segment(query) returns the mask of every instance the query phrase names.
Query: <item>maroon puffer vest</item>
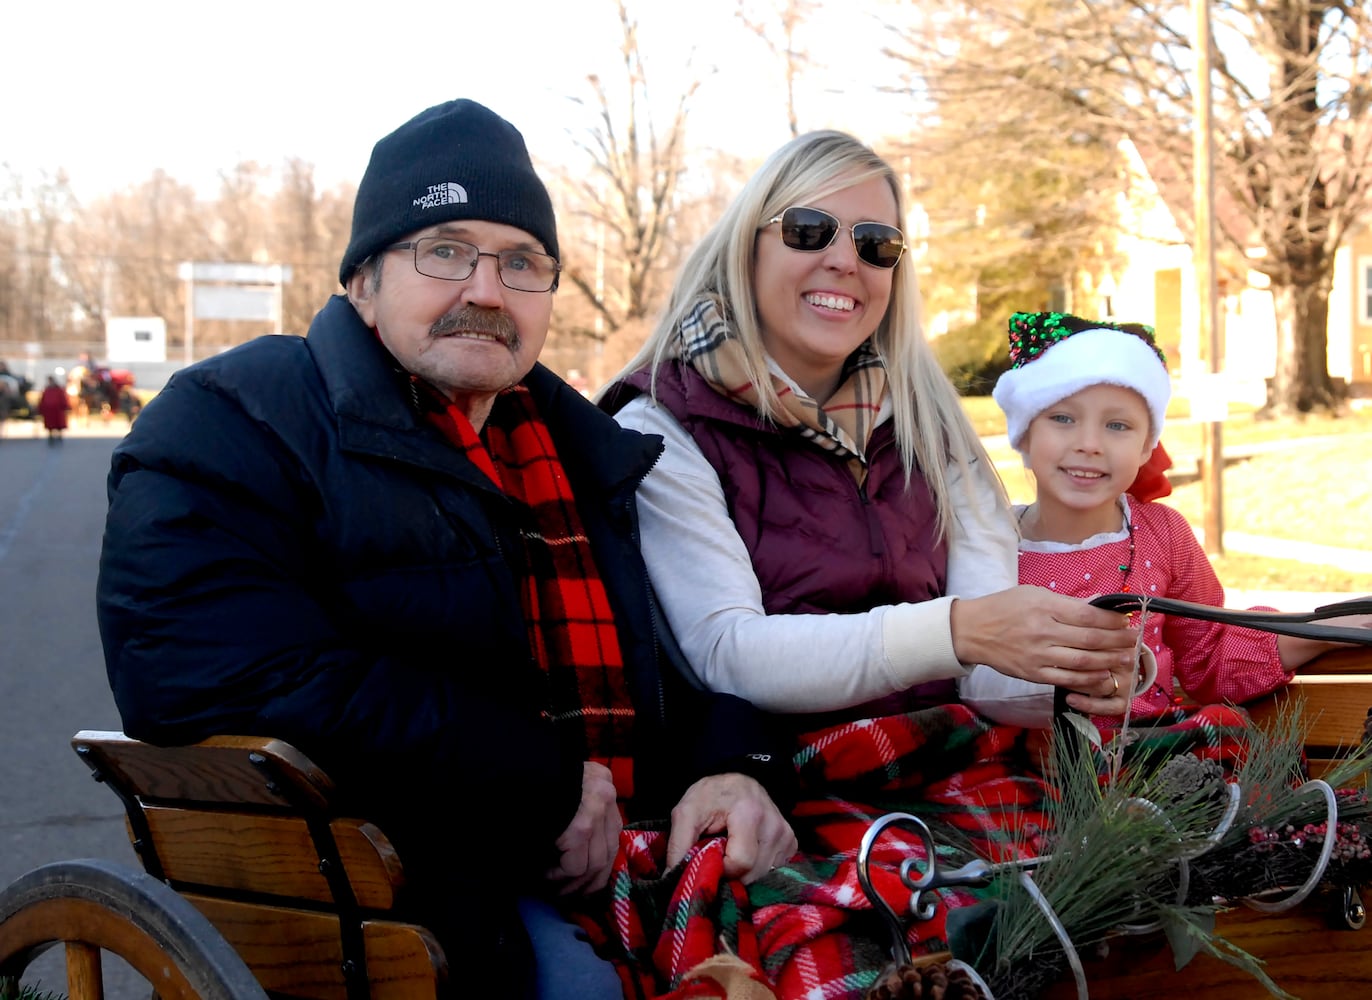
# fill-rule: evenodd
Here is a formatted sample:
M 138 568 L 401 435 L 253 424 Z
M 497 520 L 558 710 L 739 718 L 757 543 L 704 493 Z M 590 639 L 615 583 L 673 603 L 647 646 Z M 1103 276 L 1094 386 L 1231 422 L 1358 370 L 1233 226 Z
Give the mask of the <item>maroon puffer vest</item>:
M 936 507 L 922 474 L 916 469 L 907 488 L 891 420 L 877 427 L 868 446 L 869 471 L 866 483 L 859 488 L 842 459 L 760 419 L 752 409 L 724 398 L 690 367 L 672 361 L 658 370 L 657 399 L 691 435 L 719 476 L 732 519 L 749 552 L 768 614 L 861 612 L 887 604 L 925 601 L 945 593 L 947 546 L 936 535 Z M 642 370 L 612 388 L 603 405 L 612 412 L 648 389 L 648 372 Z M 920 704 L 947 702 L 956 697 L 952 680 L 923 685 L 908 693 Z

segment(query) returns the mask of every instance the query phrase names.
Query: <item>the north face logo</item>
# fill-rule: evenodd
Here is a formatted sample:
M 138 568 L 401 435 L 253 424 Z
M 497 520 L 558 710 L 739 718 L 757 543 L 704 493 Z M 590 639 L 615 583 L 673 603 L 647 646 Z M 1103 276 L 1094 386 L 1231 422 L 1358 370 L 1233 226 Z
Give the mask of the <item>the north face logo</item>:
M 448 182 L 441 184 L 429 186 L 426 194 L 413 200 L 413 205 L 422 210 L 453 204 L 462 204 L 467 203 L 468 199 L 467 193 L 461 185 L 453 182 Z

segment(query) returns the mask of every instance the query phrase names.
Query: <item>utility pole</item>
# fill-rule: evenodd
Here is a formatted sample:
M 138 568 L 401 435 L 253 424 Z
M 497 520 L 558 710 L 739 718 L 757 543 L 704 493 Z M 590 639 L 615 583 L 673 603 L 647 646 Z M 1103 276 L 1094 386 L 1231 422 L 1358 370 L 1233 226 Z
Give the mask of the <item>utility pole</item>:
M 1193 49 L 1195 56 L 1194 98 L 1195 102 L 1193 192 L 1195 234 L 1193 254 L 1198 303 L 1198 342 L 1207 348 L 1209 379 L 1204 381 L 1212 388 L 1218 387 L 1222 348 L 1217 313 L 1218 298 L 1214 244 L 1214 193 L 1210 0 L 1192 0 L 1194 23 Z M 1211 556 L 1223 555 L 1223 473 L 1222 420 L 1207 405 L 1208 419 L 1203 426 L 1201 469 L 1203 509 L 1204 550 Z

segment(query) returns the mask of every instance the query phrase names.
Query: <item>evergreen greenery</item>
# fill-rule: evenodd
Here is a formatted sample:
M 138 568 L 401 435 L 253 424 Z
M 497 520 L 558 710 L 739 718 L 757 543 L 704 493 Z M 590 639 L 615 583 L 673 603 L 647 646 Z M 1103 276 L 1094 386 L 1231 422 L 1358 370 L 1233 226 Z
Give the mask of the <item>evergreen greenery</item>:
M 1247 897 L 1283 898 L 1313 875 L 1325 838 L 1336 838 L 1332 858 L 1320 881 L 1324 885 L 1365 882 L 1372 874 L 1372 854 L 1363 831 L 1372 828 L 1372 812 L 1361 786 L 1372 769 L 1372 741 L 1356 747 L 1324 777 L 1337 793 L 1338 814 L 1331 824 L 1325 798 L 1303 784 L 1302 750 L 1308 731 L 1297 701 L 1266 727 L 1252 729 L 1241 760 L 1227 779 L 1220 765 L 1185 754 L 1173 757 L 1125 756 L 1123 766 L 1113 767 L 1111 745 L 1102 750 L 1069 726 L 1059 730 L 1046 769 L 1051 832 L 1043 834 L 1042 856 L 1030 863 L 1032 887 L 1018 871 L 1005 872 L 993 885 L 991 899 L 973 912 L 950 914 L 949 935 L 954 955 L 976 967 L 997 1000 L 1029 1000 L 1067 972 L 1068 956 L 1036 896 L 1043 896 L 1079 956 L 1107 946 L 1113 935 L 1148 929 L 1163 931 L 1180 968 L 1201 950 L 1248 972 L 1275 997 L 1289 998 L 1263 971 L 1261 961 L 1217 934 L 1216 915 Z M 1129 747 L 1127 729 L 1117 740 Z

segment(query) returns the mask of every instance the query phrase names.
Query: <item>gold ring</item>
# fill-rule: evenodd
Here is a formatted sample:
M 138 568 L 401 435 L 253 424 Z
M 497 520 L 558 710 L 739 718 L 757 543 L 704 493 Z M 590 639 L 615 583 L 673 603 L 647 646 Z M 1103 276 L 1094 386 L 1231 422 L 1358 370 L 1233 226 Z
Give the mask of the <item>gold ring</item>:
M 1118 680 L 1112 672 L 1110 675 L 1112 682 L 1114 686 L 1114 690 L 1112 695 L 1118 695 L 1120 689 L 1119 686 Z

